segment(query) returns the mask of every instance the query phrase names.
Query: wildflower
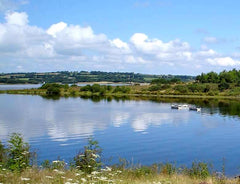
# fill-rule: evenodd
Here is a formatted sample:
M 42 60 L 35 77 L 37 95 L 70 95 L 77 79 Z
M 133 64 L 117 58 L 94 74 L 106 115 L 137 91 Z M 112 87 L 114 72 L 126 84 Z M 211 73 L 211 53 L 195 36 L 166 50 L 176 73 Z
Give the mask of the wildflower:
M 29 181 L 31 179 L 29 178 L 25 178 L 21 177 L 21 180 L 24 181 Z
M 86 182 L 87 180 L 85 178 L 81 178 L 82 182 Z
M 97 158 L 101 157 L 97 154 L 92 153 L 92 157 Z
M 94 171 L 90 174 L 95 175 L 96 175 L 100 173 L 101 172 Z
M 104 177 L 102 176 L 98 179 L 105 181 L 107 180 L 107 177 Z
M 58 160 L 54 160 L 56 161 L 52 161 L 52 163 L 59 163 L 61 161 Z
M 27 151 L 25 151 L 21 154 L 26 155 L 30 153 Z
M 48 176 L 47 174 L 46 178 L 53 179 L 53 177 L 52 176 Z

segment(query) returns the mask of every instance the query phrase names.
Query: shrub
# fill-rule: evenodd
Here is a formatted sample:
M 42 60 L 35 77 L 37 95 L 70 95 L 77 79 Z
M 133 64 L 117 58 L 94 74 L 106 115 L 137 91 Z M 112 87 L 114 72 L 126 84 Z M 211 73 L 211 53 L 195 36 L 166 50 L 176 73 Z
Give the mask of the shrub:
M 188 90 L 187 86 L 183 85 L 178 85 L 174 87 L 174 91 L 175 90 L 181 93 L 187 93 L 188 91 Z
M 151 91 L 156 91 L 161 90 L 161 85 L 153 85 L 149 87 L 148 90 Z
M 22 171 L 28 167 L 30 166 L 30 160 L 31 154 L 29 150 L 30 148 L 29 144 L 23 141 L 23 137 L 20 134 L 14 133 L 10 136 L 10 138 L 8 142 L 7 155 L 7 168 L 14 171 Z
M 50 87 L 61 88 L 63 85 L 55 83 L 47 83 L 43 84 L 40 88 L 41 89 L 48 89 Z
M 222 91 L 228 89 L 230 85 L 224 80 L 222 80 L 220 84 L 218 86 L 219 90 Z
M 167 163 L 163 164 L 160 164 L 160 171 L 162 174 L 171 175 L 175 174 L 177 172 L 177 168 L 175 164 Z
M 5 149 L 3 144 L 2 144 L 0 140 L 0 164 L 4 163 L 3 162 L 4 157 L 5 153 Z
M 91 86 L 89 85 L 87 85 L 82 87 L 81 86 L 80 91 L 91 91 Z
M 43 84 L 40 88 L 41 89 L 47 89 L 47 90 L 46 94 L 49 95 L 59 95 L 60 93 L 60 88 L 64 87 L 65 90 L 68 89 L 68 86 L 54 83 L 45 83 L 47 84 Z
M 114 90 L 113 89 L 113 93 L 119 93 L 120 92 L 124 93 L 128 93 L 132 90 L 128 87 L 124 86 L 116 86 Z
M 84 172 L 89 173 L 90 173 L 96 170 L 100 169 L 101 165 L 102 167 L 101 158 L 101 154 L 102 150 L 98 144 L 98 142 L 92 139 L 89 139 L 88 144 L 88 145 L 84 147 L 84 150 L 79 152 L 74 158 L 74 166 L 78 169 Z
M 193 161 L 192 166 L 190 169 L 186 169 L 187 171 L 187 173 L 185 173 L 192 177 L 205 179 L 206 178 L 210 176 L 210 172 L 208 166 L 208 164 L 206 163 L 200 162 L 196 163 L 198 162 L 194 162 Z
M 100 92 L 101 88 L 102 87 L 98 84 L 94 84 L 91 86 L 91 90 L 93 93 Z
M 50 87 L 48 87 L 47 90 L 46 94 L 51 95 L 59 95 L 60 93 L 60 88 L 52 86 Z

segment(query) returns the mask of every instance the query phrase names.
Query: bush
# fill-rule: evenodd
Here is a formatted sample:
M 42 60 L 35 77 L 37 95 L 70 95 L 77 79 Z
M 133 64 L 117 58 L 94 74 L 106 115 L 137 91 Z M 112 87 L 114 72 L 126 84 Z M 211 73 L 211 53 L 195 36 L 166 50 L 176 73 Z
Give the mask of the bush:
M 62 88 L 62 86 L 65 90 L 68 89 L 68 85 L 64 85 L 53 83 L 45 83 L 47 84 L 43 84 L 39 89 L 47 89 L 47 90 L 46 94 L 49 95 L 59 95 L 60 93 L 60 88 Z
M 175 174 L 177 172 L 177 168 L 175 164 L 167 163 L 165 164 L 160 164 L 160 171 L 162 174 L 171 175 Z
M 22 171 L 28 167 L 30 166 L 30 160 L 31 154 L 29 150 L 30 148 L 29 144 L 23 141 L 23 137 L 20 134 L 14 133 L 10 136 L 10 138 L 8 142 L 7 155 L 7 168 L 8 168 L 13 171 Z
M 183 85 L 178 85 L 174 87 L 174 90 L 181 93 L 187 93 L 188 91 L 188 90 L 187 86 Z
M 48 87 L 47 90 L 46 94 L 49 95 L 59 95 L 60 93 L 60 88 L 52 86 L 50 87 Z
M 1 142 L 0 140 L 0 164 L 2 164 L 4 159 L 5 151 L 5 150 L 4 146 Z
M 149 87 L 148 90 L 151 91 L 156 91 L 161 90 L 161 85 L 153 85 Z
M 100 92 L 101 88 L 102 87 L 98 84 L 94 84 L 91 86 L 91 90 L 93 93 Z
M 46 83 L 42 85 L 39 89 L 48 89 L 50 87 L 60 88 L 64 86 L 63 85 L 55 83 Z M 66 87 L 65 84 L 64 87 Z
M 220 84 L 218 86 L 219 90 L 222 91 L 228 89 L 230 85 L 224 80 L 222 80 Z
M 90 173 L 101 168 L 102 165 L 101 160 L 101 155 L 102 149 L 99 147 L 98 142 L 93 140 L 94 139 L 89 139 L 88 144 L 88 145 L 84 147 L 84 150 L 79 152 L 74 158 L 74 166 L 78 169 L 86 173 Z
M 205 179 L 210 176 L 210 172 L 208 166 L 208 164 L 206 163 L 200 162 L 196 163 L 198 162 L 194 162 L 193 161 L 192 166 L 190 169 L 186 169 L 187 171 L 187 173 L 185 173 L 192 177 Z
M 120 93 L 118 92 L 122 93 L 120 92 L 124 93 L 128 93 L 132 90 L 128 87 L 124 86 L 116 86 L 113 91 L 113 93 Z
M 80 91 L 91 91 L 91 86 L 89 85 L 87 85 L 82 87 L 81 86 Z

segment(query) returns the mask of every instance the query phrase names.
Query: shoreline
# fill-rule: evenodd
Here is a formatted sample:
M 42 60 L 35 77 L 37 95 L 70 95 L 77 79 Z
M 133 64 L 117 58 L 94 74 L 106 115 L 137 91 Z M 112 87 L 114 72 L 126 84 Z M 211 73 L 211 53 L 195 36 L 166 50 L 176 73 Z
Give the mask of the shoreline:
M 113 96 L 118 97 L 128 97 L 126 96 L 133 97 L 151 97 L 170 98 L 180 98 L 185 99 L 183 98 L 200 99 L 223 99 L 236 100 L 240 100 L 240 96 L 226 96 L 218 95 L 220 96 L 198 95 L 189 95 L 175 94 L 177 95 L 169 94 L 147 94 L 141 93 L 143 94 L 135 93 L 109 93 L 102 95 L 101 95 L 98 93 L 79 92 L 72 94 L 69 92 L 64 92 L 59 95 L 55 95 L 55 96 L 62 97 L 78 97 L 76 96 L 83 97 L 91 97 L 95 96 L 104 97 L 109 97 Z M 46 96 L 50 97 L 53 95 L 48 95 L 46 94 L 46 90 L 38 89 L 20 89 L 22 90 L 16 89 L 17 90 L 13 89 L 9 90 L 0 90 L 0 94 L 16 94 L 31 95 L 35 95 Z

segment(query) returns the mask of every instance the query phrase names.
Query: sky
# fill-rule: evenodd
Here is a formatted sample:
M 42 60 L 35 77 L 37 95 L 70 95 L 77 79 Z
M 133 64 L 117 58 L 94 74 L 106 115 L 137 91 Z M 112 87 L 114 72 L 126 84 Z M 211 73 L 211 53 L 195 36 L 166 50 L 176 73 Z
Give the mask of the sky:
M 240 69 L 240 16 L 239 11 L 240 1 L 236 0 L 221 1 L 217 0 L 132 0 L 125 1 L 121 0 L 16 0 L 0 0 L 0 73 L 17 72 L 39 72 L 62 71 L 93 71 L 130 72 L 150 74 L 174 74 L 195 75 L 212 71 L 218 72 L 235 68 Z

